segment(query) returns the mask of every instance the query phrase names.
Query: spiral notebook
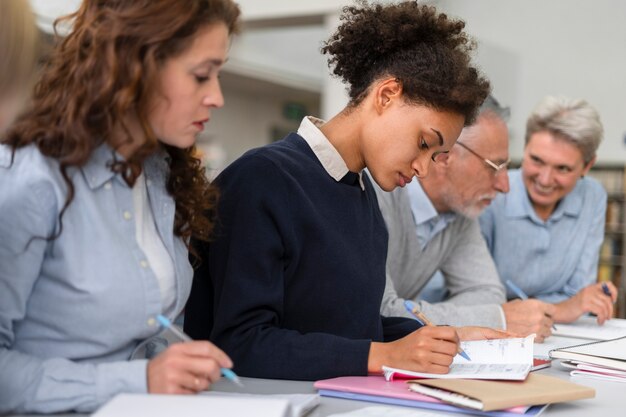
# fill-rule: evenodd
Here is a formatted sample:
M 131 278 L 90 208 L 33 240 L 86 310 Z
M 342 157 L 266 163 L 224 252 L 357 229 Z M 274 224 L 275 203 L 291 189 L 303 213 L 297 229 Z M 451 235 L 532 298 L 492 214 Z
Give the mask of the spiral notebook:
M 626 371 L 626 336 L 618 338 L 602 341 L 598 341 L 550 350 L 549 356 L 556 359 L 562 359 L 580 362 L 607 367 L 614 369 Z

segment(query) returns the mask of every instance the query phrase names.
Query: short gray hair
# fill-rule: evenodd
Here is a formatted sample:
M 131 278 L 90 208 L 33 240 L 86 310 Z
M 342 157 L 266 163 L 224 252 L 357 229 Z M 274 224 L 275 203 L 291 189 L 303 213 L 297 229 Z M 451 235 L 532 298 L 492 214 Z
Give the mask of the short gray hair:
M 585 165 L 589 163 L 595 157 L 597 149 L 603 136 L 603 128 L 598 112 L 583 99 L 571 99 L 564 97 L 547 96 L 536 107 L 527 120 L 525 140 L 526 145 L 533 134 L 544 131 L 548 132 L 557 137 L 571 143 L 581 151 Z
M 510 116 L 510 108 L 502 106 L 490 93 L 485 100 L 478 110 L 478 117 L 491 115 L 496 117 L 504 122 L 507 122 Z

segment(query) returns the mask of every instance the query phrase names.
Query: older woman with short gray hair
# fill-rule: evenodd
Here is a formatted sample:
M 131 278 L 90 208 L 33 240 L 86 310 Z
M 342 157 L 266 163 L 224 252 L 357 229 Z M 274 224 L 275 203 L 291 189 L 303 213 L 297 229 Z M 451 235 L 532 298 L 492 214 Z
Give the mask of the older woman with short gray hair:
M 556 309 L 552 319 L 556 322 L 572 322 L 586 312 L 597 314 L 598 322 L 602 323 L 613 315 L 613 304 L 617 296 L 617 289 L 610 283 L 602 284 L 596 283 L 599 250 L 603 240 L 607 194 L 599 182 L 585 176 L 596 161 L 596 151 L 602 138 L 603 130 L 598 112 L 584 100 L 549 96 L 542 100 L 528 118 L 525 140 L 525 146 L 521 169 L 509 171 L 510 193 L 497 197 L 480 218 L 481 228 L 497 267 L 500 277 L 507 287 L 507 298 L 511 299 L 525 295 L 555 304 Z

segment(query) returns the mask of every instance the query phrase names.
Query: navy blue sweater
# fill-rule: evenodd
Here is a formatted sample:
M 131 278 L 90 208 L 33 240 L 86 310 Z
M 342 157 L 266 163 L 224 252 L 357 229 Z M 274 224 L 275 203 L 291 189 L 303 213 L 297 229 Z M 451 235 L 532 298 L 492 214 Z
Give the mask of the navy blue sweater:
M 343 375 L 366 375 L 370 341 L 390 341 L 404 336 L 419 327 L 416 321 L 398 318 L 382 318 L 379 313 L 385 282 L 385 264 L 387 249 L 387 232 L 369 179 L 364 175 L 365 191 L 360 188 L 357 173 L 348 173 L 339 183 L 330 177 L 305 141 L 296 134 L 290 134 L 284 140 L 250 151 L 233 163 L 215 180 L 222 194 L 217 212 L 219 220 L 214 241 L 202 248 L 203 267 L 197 271 L 185 316 L 185 330 L 195 339 L 209 339 L 222 348 L 234 361 L 236 372 L 244 376 L 284 379 L 312 380 Z

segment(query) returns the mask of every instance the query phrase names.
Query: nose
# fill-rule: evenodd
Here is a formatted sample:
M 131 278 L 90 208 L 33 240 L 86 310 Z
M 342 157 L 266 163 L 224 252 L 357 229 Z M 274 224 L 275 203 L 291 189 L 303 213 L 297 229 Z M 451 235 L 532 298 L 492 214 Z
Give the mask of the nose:
M 508 173 L 506 169 L 504 169 L 499 172 L 496 173 L 495 178 L 494 188 L 499 192 L 502 193 L 508 193 L 510 188 L 509 185 L 509 180 Z
M 411 166 L 415 173 L 418 178 L 424 178 L 427 176 L 431 161 L 431 158 L 429 154 L 423 151 L 413 162 Z
M 539 172 L 539 173 L 537 177 L 538 182 L 542 185 L 549 185 L 551 184 L 553 175 L 552 170 L 550 167 L 542 167 Z
M 202 103 L 205 106 L 210 107 L 219 108 L 223 107 L 224 103 L 224 99 L 219 81 L 216 77 L 209 85 L 208 90 L 203 98 Z

